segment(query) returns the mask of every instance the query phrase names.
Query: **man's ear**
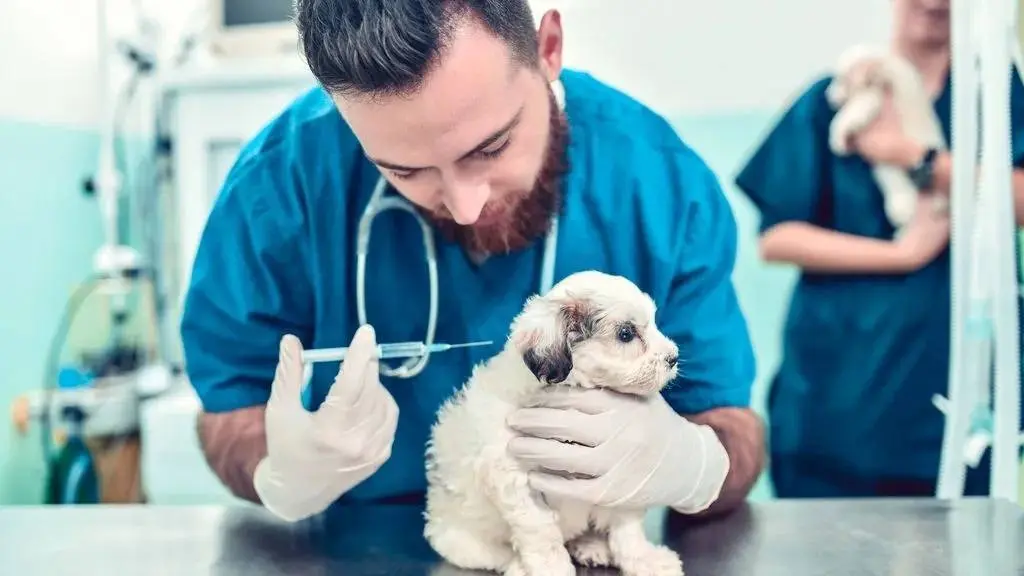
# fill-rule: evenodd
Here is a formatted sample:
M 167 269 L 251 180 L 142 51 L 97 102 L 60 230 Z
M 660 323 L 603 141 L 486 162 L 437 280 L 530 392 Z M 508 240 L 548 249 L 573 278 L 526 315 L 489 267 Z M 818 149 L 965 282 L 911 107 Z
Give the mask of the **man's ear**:
M 551 9 L 544 14 L 540 20 L 537 32 L 538 40 L 538 49 L 541 65 L 548 82 L 552 82 L 558 78 L 562 70 L 563 33 L 560 14 L 557 9 Z
M 546 384 L 562 383 L 573 369 L 572 346 L 590 336 L 593 323 L 591 309 L 584 301 L 570 296 L 556 299 L 532 298 L 514 324 L 513 337 L 526 365 L 538 380 Z

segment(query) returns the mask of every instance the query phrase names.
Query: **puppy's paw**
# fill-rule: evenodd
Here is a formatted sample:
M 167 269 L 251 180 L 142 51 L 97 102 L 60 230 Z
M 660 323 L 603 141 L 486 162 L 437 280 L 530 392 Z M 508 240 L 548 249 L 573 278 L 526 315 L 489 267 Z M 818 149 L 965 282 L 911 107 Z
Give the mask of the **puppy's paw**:
M 528 576 L 528 573 L 523 563 L 517 558 L 508 563 L 501 572 L 503 576 Z
M 831 151 L 835 154 L 841 156 L 847 155 L 850 152 L 848 143 L 849 139 L 849 136 L 846 130 L 840 129 L 834 126 L 829 135 L 829 143 Z
M 575 576 L 576 569 L 567 551 L 563 547 L 556 551 L 548 551 L 544 553 L 532 552 L 524 552 L 507 566 L 504 572 L 504 576 Z
M 900 227 L 905 225 L 911 221 L 917 207 L 917 195 L 916 194 L 891 194 L 885 198 L 885 206 L 886 216 L 895 227 Z
M 511 561 L 513 557 L 512 549 L 504 544 L 482 538 L 477 534 L 471 531 L 451 528 L 447 529 L 438 529 L 434 524 L 428 524 L 428 528 L 425 532 L 426 539 L 436 552 L 449 563 L 460 568 L 474 570 L 497 570 Z
M 572 558 L 582 566 L 597 567 L 609 566 L 612 564 L 611 553 L 606 536 L 589 533 L 568 542 L 567 547 Z
M 667 547 L 651 545 L 635 550 L 631 550 L 618 559 L 619 567 L 624 576 L 684 576 L 682 562 L 677 554 Z

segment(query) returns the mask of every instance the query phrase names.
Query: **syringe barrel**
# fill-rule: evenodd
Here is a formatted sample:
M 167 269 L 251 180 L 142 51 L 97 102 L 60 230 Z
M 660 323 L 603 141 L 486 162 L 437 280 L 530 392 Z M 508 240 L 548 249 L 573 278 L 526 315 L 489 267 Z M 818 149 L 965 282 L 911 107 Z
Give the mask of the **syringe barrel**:
M 339 347 L 337 348 L 327 348 L 303 350 L 302 357 L 304 363 L 333 362 L 343 361 L 348 349 L 345 347 Z
M 423 342 L 416 342 L 403 342 L 378 344 L 378 358 L 382 359 L 419 357 L 425 355 L 426 348 Z
M 377 344 L 377 354 L 379 359 L 406 358 L 423 356 L 426 352 L 425 345 L 421 342 L 398 342 L 392 343 Z M 303 351 L 303 363 L 334 362 L 343 361 L 348 351 L 347 347 L 312 349 Z

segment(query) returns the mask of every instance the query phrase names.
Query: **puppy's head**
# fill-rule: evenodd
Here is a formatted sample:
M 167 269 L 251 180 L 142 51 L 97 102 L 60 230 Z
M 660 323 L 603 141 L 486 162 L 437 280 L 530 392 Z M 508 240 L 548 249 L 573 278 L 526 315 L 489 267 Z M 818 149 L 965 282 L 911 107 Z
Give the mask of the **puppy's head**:
M 527 366 L 542 385 L 559 384 L 589 388 L 605 388 L 638 395 L 648 395 L 658 392 L 677 375 L 678 347 L 661 333 L 655 323 L 655 306 L 652 300 L 630 281 L 622 277 L 589 271 L 572 275 L 555 285 L 547 295 L 531 298 L 512 326 L 511 342 Z
M 826 90 L 826 97 L 831 106 L 837 108 L 841 106 L 855 94 L 861 93 L 867 90 L 886 90 L 890 88 L 889 76 L 886 70 L 886 54 L 875 49 L 866 47 L 854 47 L 843 55 L 833 79 Z

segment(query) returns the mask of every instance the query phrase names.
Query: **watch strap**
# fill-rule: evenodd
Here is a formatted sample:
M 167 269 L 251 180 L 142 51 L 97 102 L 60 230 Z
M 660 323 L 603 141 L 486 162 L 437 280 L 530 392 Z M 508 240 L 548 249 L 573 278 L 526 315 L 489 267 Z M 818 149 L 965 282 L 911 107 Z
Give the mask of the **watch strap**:
M 938 150 L 934 148 L 929 148 L 918 163 L 907 171 L 909 177 L 913 183 L 918 189 L 923 191 L 931 189 L 934 181 L 934 165 Z

